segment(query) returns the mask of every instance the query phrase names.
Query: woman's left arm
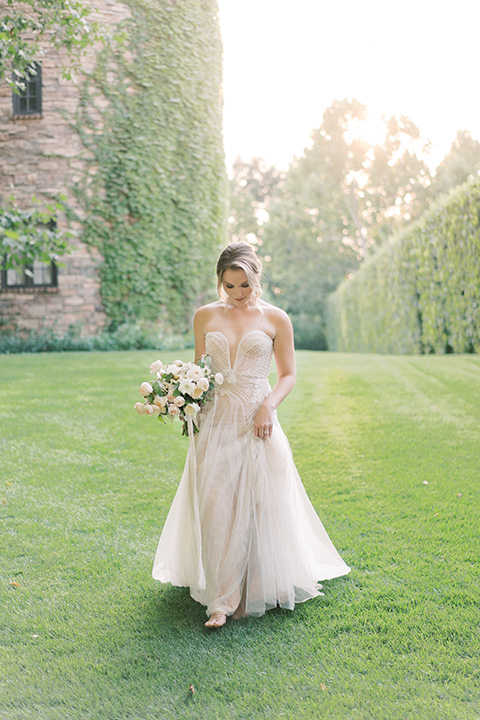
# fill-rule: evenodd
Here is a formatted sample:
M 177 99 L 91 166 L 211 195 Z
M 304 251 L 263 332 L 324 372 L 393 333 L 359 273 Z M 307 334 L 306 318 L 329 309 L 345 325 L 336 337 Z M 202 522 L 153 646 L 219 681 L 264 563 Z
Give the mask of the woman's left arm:
M 263 439 L 270 436 L 272 432 L 274 419 L 274 411 L 293 389 L 296 377 L 293 330 L 290 319 L 286 313 L 280 310 L 278 315 L 275 319 L 276 331 L 274 342 L 274 352 L 277 376 L 277 381 L 274 387 L 257 412 L 254 423 L 254 434 Z

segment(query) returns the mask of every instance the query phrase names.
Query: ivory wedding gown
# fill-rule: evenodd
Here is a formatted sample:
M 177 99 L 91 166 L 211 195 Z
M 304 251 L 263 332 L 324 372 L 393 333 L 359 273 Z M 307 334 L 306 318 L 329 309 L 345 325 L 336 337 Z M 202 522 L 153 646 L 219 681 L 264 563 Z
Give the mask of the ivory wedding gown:
M 206 333 L 206 349 L 211 358 L 211 370 L 224 374 L 224 384 L 216 387 L 213 401 L 206 403 L 199 419 L 200 431 L 190 445 L 184 472 L 163 529 L 156 554 L 152 575 L 160 581 L 188 587 L 193 598 L 207 607 L 208 616 L 215 611 L 233 614 L 239 606 L 245 614 L 258 616 L 278 605 L 292 610 L 295 604 L 321 594 L 319 581 L 345 575 L 350 571 L 335 549 L 307 496 L 293 461 L 289 443 L 276 418 L 271 437 L 264 440 L 253 435 L 255 413 L 271 390 L 268 379 L 272 356 L 273 340 L 262 330 L 252 330 L 241 338 L 232 367 L 228 339 L 218 331 Z

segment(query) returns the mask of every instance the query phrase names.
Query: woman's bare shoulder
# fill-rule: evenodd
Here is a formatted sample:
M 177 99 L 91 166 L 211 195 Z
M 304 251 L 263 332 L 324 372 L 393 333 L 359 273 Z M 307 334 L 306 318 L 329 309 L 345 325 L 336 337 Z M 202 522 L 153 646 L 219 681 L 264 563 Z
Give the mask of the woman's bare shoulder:
M 224 307 L 224 303 L 219 300 L 202 306 L 196 310 L 194 318 L 194 323 L 198 324 L 203 325 L 215 315 Z
M 272 323 L 277 331 L 286 327 L 291 327 L 291 322 L 289 317 L 287 313 L 283 310 L 271 304 L 261 300 L 261 306 L 266 318 Z

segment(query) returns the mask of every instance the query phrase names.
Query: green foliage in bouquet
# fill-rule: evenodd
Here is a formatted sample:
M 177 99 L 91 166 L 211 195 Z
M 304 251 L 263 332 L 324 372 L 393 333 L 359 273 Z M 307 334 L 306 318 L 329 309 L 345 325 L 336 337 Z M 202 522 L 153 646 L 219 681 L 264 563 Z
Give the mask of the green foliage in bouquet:
M 81 89 L 81 100 L 76 115 L 69 119 L 85 145 L 87 168 L 73 189 L 82 212 L 77 215 L 84 228 L 83 240 L 99 249 L 103 257 L 100 270 L 102 300 L 112 328 L 123 322 L 162 320 L 166 330 L 184 331 L 191 318 L 193 307 L 211 287 L 210 271 L 220 248 L 225 241 L 225 205 L 226 183 L 222 137 L 221 46 L 216 0 L 183 0 L 173 3 L 160 3 L 155 0 L 127 0 L 132 15 L 120 24 L 121 35 L 99 52 L 96 64 Z
M 328 343 L 331 350 L 392 353 L 480 353 L 480 181 L 470 183 L 466 183 L 445 196 L 406 231 L 394 238 L 360 268 L 352 280 L 343 282 L 328 300 Z

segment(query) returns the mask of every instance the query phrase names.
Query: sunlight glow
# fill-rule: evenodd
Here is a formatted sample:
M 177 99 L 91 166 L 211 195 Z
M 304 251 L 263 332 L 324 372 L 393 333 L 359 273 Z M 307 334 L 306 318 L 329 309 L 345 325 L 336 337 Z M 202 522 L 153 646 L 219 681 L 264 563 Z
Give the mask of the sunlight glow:
M 480 24 L 480 4 L 467 0 L 456 0 L 454 5 L 433 0 L 403 0 L 400 12 L 398 3 L 387 3 L 383 0 L 338 0 L 334 3 L 323 3 L 318 0 L 296 0 L 294 6 L 274 0 L 217 0 L 224 47 L 224 134 L 227 165 L 230 169 L 237 155 L 245 158 L 262 157 L 267 163 L 283 170 L 308 146 L 311 133 L 321 125 L 323 114 L 334 100 L 355 98 L 368 107 L 369 117 L 358 129 L 359 137 L 374 143 L 383 142 L 382 116 L 404 115 L 411 118 L 424 138 L 432 141 L 431 166 L 435 168 L 448 151 L 458 129 L 468 129 L 474 138 L 480 139 L 480 118 L 477 94 L 473 91 L 478 60 L 478 28 Z M 422 52 L 411 52 L 412 46 Z
M 387 127 L 381 118 L 369 113 L 366 119 L 362 121 L 354 120 L 351 123 L 345 137 L 348 142 L 357 139 L 363 140 L 370 145 L 383 145 L 386 135 Z

